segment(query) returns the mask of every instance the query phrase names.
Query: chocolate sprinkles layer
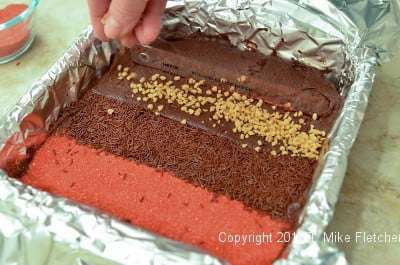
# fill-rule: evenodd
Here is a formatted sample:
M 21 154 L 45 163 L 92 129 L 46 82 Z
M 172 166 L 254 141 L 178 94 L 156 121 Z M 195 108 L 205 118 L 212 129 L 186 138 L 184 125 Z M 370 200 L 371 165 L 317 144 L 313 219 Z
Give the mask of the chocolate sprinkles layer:
M 268 214 L 277 220 L 289 220 L 296 217 L 298 211 L 304 203 L 305 193 L 311 181 L 316 164 L 315 160 L 301 157 L 279 156 L 274 156 L 268 153 L 258 153 L 253 150 L 241 147 L 227 139 L 208 134 L 203 131 L 160 116 L 136 106 L 114 100 L 88 91 L 82 98 L 63 110 L 57 124 L 53 125 L 53 133 L 75 139 L 81 144 L 89 145 L 152 167 L 173 172 L 177 177 L 213 192 L 217 195 L 225 195 L 229 198 L 241 201 L 245 206 L 264 214 Z

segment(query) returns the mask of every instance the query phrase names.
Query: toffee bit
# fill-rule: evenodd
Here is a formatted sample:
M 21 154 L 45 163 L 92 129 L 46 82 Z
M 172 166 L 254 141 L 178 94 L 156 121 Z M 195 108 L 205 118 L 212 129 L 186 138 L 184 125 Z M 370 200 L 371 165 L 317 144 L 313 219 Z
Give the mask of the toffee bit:
M 129 82 L 132 78 L 133 79 L 137 77 L 137 74 L 133 72 L 129 74 L 126 78 Z
M 242 75 L 237 78 L 238 82 L 243 83 L 245 83 L 248 79 L 248 77 L 243 75 Z

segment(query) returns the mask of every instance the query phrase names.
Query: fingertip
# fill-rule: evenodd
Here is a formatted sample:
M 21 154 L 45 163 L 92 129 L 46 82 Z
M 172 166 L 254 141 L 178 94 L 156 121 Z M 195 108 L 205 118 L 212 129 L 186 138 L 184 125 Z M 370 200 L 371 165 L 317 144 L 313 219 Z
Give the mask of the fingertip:
M 137 42 L 137 40 L 134 33 L 132 32 L 133 33 L 129 33 L 129 34 L 124 36 L 121 40 L 122 45 L 128 48 L 132 48 Z
M 145 1 L 141 0 L 113 0 L 110 4 L 108 11 L 108 15 L 107 20 L 105 27 L 105 35 L 110 38 L 123 38 L 126 34 L 130 34 L 133 30 L 140 19 L 146 7 L 148 0 Z
M 97 38 L 103 42 L 108 42 L 110 39 L 106 37 L 100 37 L 96 36 Z
M 149 44 L 155 40 L 160 33 L 161 29 L 161 23 L 162 15 L 165 9 L 166 0 L 149 0 L 148 5 L 146 9 L 145 15 L 143 17 L 142 23 L 135 28 L 135 33 L 137 38 L 140 43 L 145 44 Z
M 142 44 L 149 44 L 153 42 L 157 37 L 160 33 L 161 29 L 161 18 L 155 17 L 145 17 L 142 23 L 135 28 L 135 32 L 136 36 L 138 42 Z
M 96 37 L 97 38 L 101 40 L 102 41 L 109 41 L 109 37 L 108 39 L 104 32 L 104 27 L 101 23 L 97 23 L 95 22 L 91 25 L 93 25 L 94 33 Z
M 120 37 L 123 29 L 123 26 L 111 15 L 112 16 L 108 17 L 106 23 L 104 27 L 105 36 L 106 36 L 111 39 Z
M 111 0 L 87 0 L 88 3 L 90 16 L 94 31 L 95 36 L 99 39 L 103 41 L 108 41 L 108 38 L 105 36 L 104 31 L 104 26 L 101 22 L 102 17 L 106 14 L 110 4 Z
M 110 39 L 105 36 L 103 32 L 103 34 L 101 33 L 97 33 L 95 30 L 95 34 L 96 38 L 104 42 L 106 42 L 110 40 Z

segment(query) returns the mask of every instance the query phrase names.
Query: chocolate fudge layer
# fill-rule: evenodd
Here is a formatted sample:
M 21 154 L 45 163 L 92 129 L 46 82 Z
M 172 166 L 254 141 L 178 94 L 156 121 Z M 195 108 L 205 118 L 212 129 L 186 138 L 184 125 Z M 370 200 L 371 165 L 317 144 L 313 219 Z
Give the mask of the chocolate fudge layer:
M 324 130 L 329 131 L 341 105 L 341 96 L 337 94 L 337 89 L 327 80 L 323 76 L 324 72 L 294 62 L 292 63 L 287 62 L 275 56 L 266 56 L 254 51 L 242 51 L 233 46 L 223 39 L 207 38 L 176 38 L 171 36 L 166 40 L 159 40 L 154 43 L 153 46 L 203 62 L 211 68 L 215 68 L 226 69 L 239 75 L 243 75 L 249 78 L 248 82 L 241 83 L 250 89 L 239 89 L 240 93 L 262 99 L 275 105 L 283 105 L 290 103 L 291 109 L 300 110 L 306 115 L 312 116 L 313 112 L 324 118 L 315 123 L 316 127 Z M 251 79 L 262 80 L 265 87 L 252 92 Z M 260 83 L 255 83 L 256 86 Z
M 317 159 L 319 151 L 324 143 L 323 138 L 331 128 L 341 104 L 341 97 L 330 83 L 322 77 L 322 73 L 314 69 L 289 63 L 272 56 L 266 57 L 256 52 L 242 52 L 223 41 L 181 39 L 171 41 L 159 40 L 154 46 L 201 61 L 204 66 L 225 68 L 237 74 L 239 81 L 234 84 L 219 81 L 196 79 L 191 76 L 177 76 L 167 71 L 168 67 L 162 70 L 135 64 L 131 58 L 138 55 L 134 49 L 123 56 L 117 55 L 110 70 L 95 87 L 95 91 L 99 94 L 158 112 L 160 115 L 179 121 L 183 120 L 193 127 L 199 128 L 211 134 L 228 139 L 240 145 L 244 145 L 263 152 L 285 153 L 304 156 Z M 287 142 L 298 143 L 299 132 L 309 133 L 311 127 L 318 129 L 320 134 L 314 134 L 319 138 L 314 148 L 309 150 L 301 150 L 296 146 L 289 147 Z M 254 91 L 242 89 L 242 86 L 251 86 L 254 79 L 261 80 L 265 88 Z M 238 121 L 233 119 L 243 110 L 225 111 L 239 106 L 249 113 Z M 253 118 L 253 114 L 263 110 L 265 116 L 255 117 L 262 122 L 252 124 L 248 120 Z M 295 123 L 294 131 L 281 122 L 285 119 L 289 123 Z M 274 129 L 285 138 L 273 139 Z M 167 58 L 162 64 L 172 66 Z M 266 118 L 270 114 L 282 117 Z M 184 97 L 180 103 L 176 95 Z M 193 47 L 193 53 L 188 53 L 189 47 Z M 280 123 L 280 126 L 271 126 L 271 123 Z M 258 125 L 258 131 L 250 130 Z M 246 98 L 238 100 L 238 96 Z M 290 94 L 286 93 L 290 87 Z

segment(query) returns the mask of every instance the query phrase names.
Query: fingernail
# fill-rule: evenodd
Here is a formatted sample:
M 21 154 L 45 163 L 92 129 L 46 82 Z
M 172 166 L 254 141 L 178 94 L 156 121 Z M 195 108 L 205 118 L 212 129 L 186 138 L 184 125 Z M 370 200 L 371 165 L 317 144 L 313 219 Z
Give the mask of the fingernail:
M 108 38 L 119 38 L 122 31 L 122 25 L 118 23 L 119 22 L 112 17 L 112 16 L 107 18 L 107 21 L 104 28 L 105 34 Z
M 121 42 L 125 47 L 130 48 L 131 48 L 135 45 L 137 41 L 135 35 L 132 33 L 129 34 L 124 36 L 121 40 Z

